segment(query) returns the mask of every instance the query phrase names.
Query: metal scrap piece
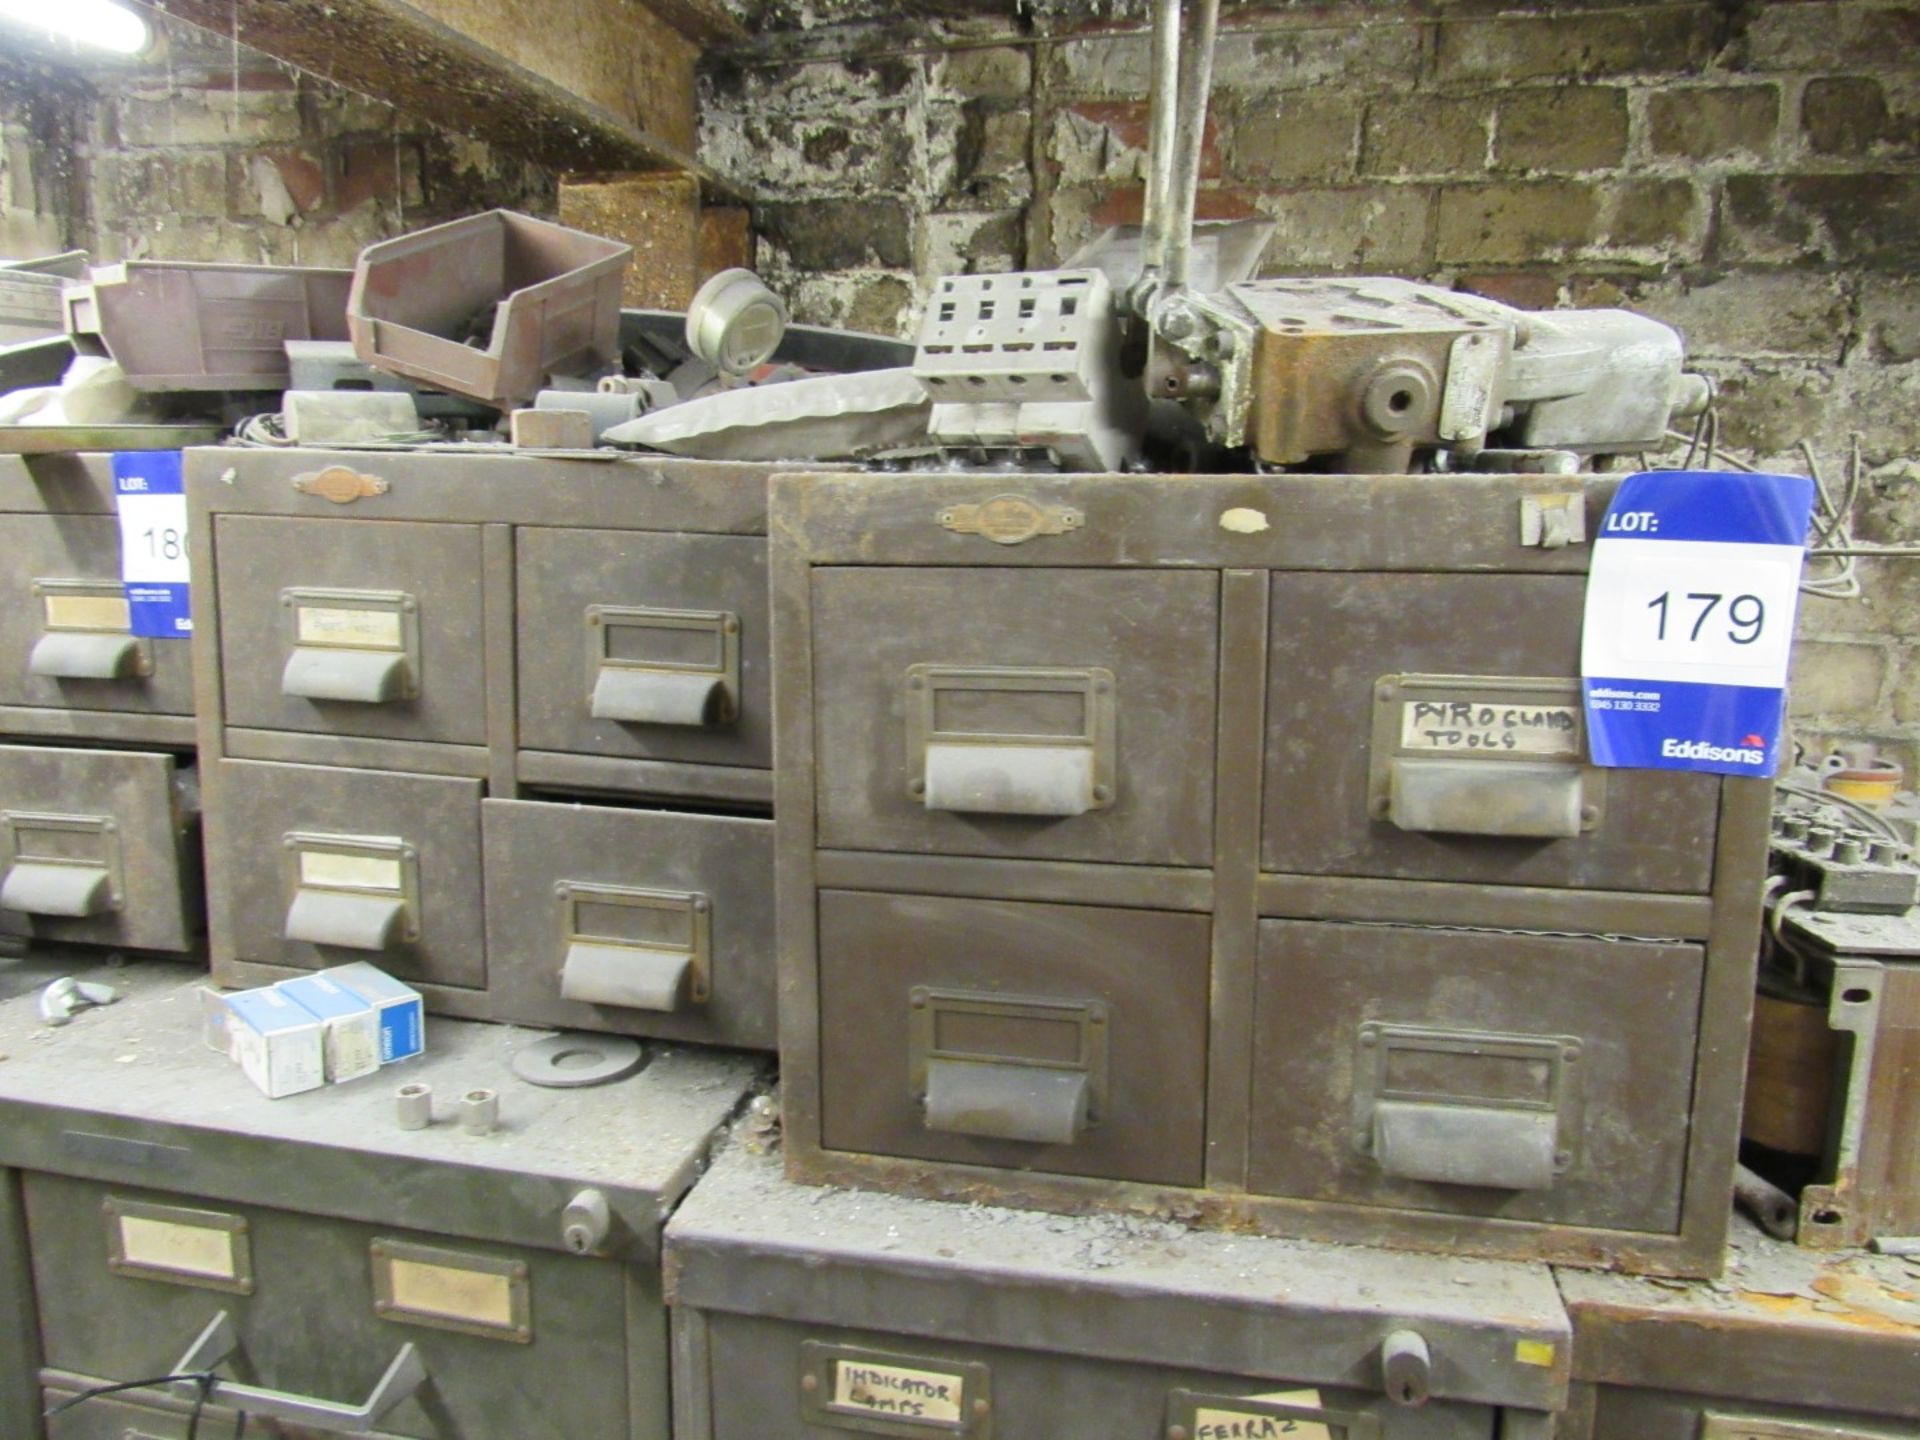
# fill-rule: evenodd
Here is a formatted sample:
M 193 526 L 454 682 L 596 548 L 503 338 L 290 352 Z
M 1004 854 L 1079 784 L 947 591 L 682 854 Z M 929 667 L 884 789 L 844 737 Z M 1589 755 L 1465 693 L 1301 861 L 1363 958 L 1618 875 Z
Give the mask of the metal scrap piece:
M 42 991 L 39 1002 L 39 1012 L 44 1023 L 56 1027 L 68 1024 L 77 1010 L 110 1004 L 118 999 L 118 993 L 111 985 L 79 981 L 68 975 L 53 981 Z

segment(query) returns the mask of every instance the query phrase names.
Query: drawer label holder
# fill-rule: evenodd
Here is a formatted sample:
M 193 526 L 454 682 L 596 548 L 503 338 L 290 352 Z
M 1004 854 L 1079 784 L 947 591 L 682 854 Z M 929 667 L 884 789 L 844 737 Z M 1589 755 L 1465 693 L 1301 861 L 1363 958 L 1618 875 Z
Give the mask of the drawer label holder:
M 534 1340 L 529 1271 L 525 1261 L 424 1246 L 379 1238 L 369 1244 L 375 1311 L 384 1320 L 452 1331 L 473 1336 L 524 1344 Z
M 1165 1440 L 1380 1440 L 1379 1420 L 1368 1414 L 1343 1412 L 1323 1406 L 1319 1390 L 1306 1387 L 1238 1398 L 1179 1389 L 1170 1392 Z
M 801 1347 L 800 1399 L 803 1418 L 810 1423 L 891 1436 L 924 1437 L 933 1434 L 963 1436 L 970 1440 L 992 1440 L 990 1374 L 987 1365 L 898 1355 L 816 1342 L 804 1342 Z
M 245 1295 L 254 1292 L 248 1221 L 228 1213 L 159 1205 L 109 1196 L 101 1202 L 107 1225 L 109 1268 L 114 1274 Z

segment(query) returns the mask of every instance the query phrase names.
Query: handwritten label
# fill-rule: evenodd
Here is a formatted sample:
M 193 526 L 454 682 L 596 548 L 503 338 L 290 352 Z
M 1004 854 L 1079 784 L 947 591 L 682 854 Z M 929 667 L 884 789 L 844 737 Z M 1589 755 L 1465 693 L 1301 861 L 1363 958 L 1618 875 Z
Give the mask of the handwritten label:
M 505 1328 L 514 1325 L 512 1286 L 507 1275 L 397 1258 L 388 1260 L 390 1294 L 395 1310 Z
M 297 610 L 296 635 L 299 643 L 312 645 L 399 650 L 403 648 L 401 615 L 395 610 L 302 606 Z
M 1214 1407 L 1202 1407 L 1195 1410 L 1192 1440 L 1274 1440 L 1278 1437 L 1288 1437 L 1292 1440 L 1345 1440 L 1344 1427 L 1336 1434 L 1333 1428 L 1319 1421 L 1297 1416 L 1276 1415 Z M 1321 1409 L 1320 1394 L 1315 1388 L 1244 1397 L 1250 1402 L 1315 1410 Z
M 840 1409 L 956 1427 L 962 1420 L 964 1378 L 958 1375 L 842 1359 L 835 1362 L 833 1404 Z
M 126 1263 L 157 1270 L 235 1281 L 238 1269 L 234 1251 L 234 1234 L 228 1229 L 192 1225 L 130 1215 L 117 1216 L 122 1258 Z
M 1552 706 L 1523 702 L 1416 700 L 1403 704 L 1401 747 L 1407 750 L 1459 752 L 1497 752 L 1530 755 L 1578 757 L 1581 750 L 1580 708 L 1573 706 Z

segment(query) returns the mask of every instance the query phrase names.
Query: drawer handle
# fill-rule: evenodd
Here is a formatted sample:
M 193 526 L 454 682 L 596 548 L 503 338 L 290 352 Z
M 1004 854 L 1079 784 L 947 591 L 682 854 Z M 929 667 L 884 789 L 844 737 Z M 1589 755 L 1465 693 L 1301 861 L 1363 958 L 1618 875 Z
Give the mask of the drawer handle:
M 711 903 L 705 895 L 563 881 L 556 889 L 559 905 L 559 936 L 563 952 L 560 981 L 562 999 L 589 1004 L 671 1013 L 708 1000 L 711 968 Z
M 1401 830 L 1521 838 L 1575 838 L 1583 832 L 1584 776 L 1578 767 L 1564 765 L 1397 758 L 1392 765 L 1389 816 Z
M 1074 1143 L 1088 1125 L 1091 1077 L 1084 1070 L 935 1058 L 929 1062 L 925 1106 L 925 1124 L 931 1130 L 995 1139 L 1058 1145 Z
M 381 952 L 391 947 L 399 933 L 407 908 L 403 899 L 302 889 L 297 892 L 285 919 L 285 938 L 291 941 Z
M 1583 1044 L 1578 1037 L 1513 1034 L 1402 1026 L 1369 1021 L 1359 1028 L 1355 1057 L 1354 1117 L 1357 1143 L 1389 1177 L 1430 1183 L 1525 1192 L 1549 1189 L 1574 1164 L 1578 1142 Z
M 121 840 L 112 817 L 0 810 L 0 909 L 33 915 L 71 919 L 95 917 L 120 908 Z
M 283 926 L 286 940 L 376 952 L 420 938 L 420 891 L 418 850 L 401 838 L 290 831 L 284 838 L 286 892 L 291 896 Z
M 77 919 L 101 915 L 112 908 L 111 872 L 105 866 L 48 861 L 20 861 L 11 866 L 0 886 L 0 908 L 28 914 Z
M 351 703 L 384 704 L 408 697 L 410 677 L 405 655 L 363 651 L 295 648 L 283 669 L 281 692 L 291 697 Z
M 216 1377 L 204 1400 L 263 1417 L 319 1428 L 333 1434 L 358 1435 L 373 1434 L 384 1417 L 418 1391 L 428 1378 L 426 1366 L 414 1344 L 403 1344 L 364 1402 L 357 1405 L 326 1400 Z M 241 1349 L 228 1312 L 222 1311 L 207 1325 L 174 1368 L 177 1374 L 205 1374 L 225 1362 Z M 177 1380 L 172 1387 L 177 1397 L 192 1404 L 202 1399 L 201 1386 L 194 1380 Z
M 1044 817 L 1073 817 L 1110 805 L 1114 796 L 1114 685 L 1112 673 L 1102 668 L 1065 669 L 966 667 L 922 664 L 910 667 L 906 679 L 908 793 L 930 811 Z
M 588 710 L 593 719 L 626 723 L 714 729 L 737 719 L 740 682 L 739 617 L 731 612 L 674 610 L 595 604 L 585 610 Z
M 131 635 L 101 632 L 51 631 L 41 636 L 30 652 L 28 666 L 30 674 L 49 679 L 122 680 L 142 678 L 148 671 L 141 642 Z

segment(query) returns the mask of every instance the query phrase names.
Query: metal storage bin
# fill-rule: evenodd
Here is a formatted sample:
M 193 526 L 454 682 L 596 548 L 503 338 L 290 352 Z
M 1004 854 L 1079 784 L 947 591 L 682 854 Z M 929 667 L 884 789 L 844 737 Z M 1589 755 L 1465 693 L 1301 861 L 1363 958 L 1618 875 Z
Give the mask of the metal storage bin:
M 163 753 L 0 745 L 0 919 L 23 924 L 29 936 L 40 939 L 174 952 L 191 950 L 202 930 L 199 804 L 196 771 L 173 755 Z
M 1913 1303 L 1911 1266 L 1902 1260 L 1865 1254 L 1822 1255 L 1769 1239 L 1743 1219 L 1737 1222 L 1727 1284 L 1677 1286 L 1597 1273 L 1561 1272 L 1558 1277 L 1574 1329 L 1572 1393 L 1560 1434 L 1567 1440 L 1902 1440 L 1920 1433 L 1920 1308 Z
M 726 1151 L 668 1225 L 667 1266 L 673 1305 L 675 1428 L 679 1440 L 790 1440 L 842 1432 L 896 1436 L 1192 1437 L 1207 1440 L 1292 1434 L 1356 1440 L 1545 1440 L 1565 1399 L 1569 1330 L 1545 1267 L 1414 1257 L 1200 1234 L 1154 1219 L 1055 1218 L 1031 1213 L 810 1190 L 783 1182 L 775 1160 Z
M 223 1384 L 200 1431 L 241 1409 L 262 1428 L 422 1437 L 514 1435 L 517 1440 L 668 1434 L 666 1326 L 659 1267 L 662 1218 L 693 1182 L 713 1131 L 742 1099 L 755 1073 L 747 1059 L 683 1050 L 663 1053 L 632 1078 L 592 1089 L 534 1089 L 513 1077 L 510 1055 L 539 1037 L 510 1029 L 433 1021 L 426 1056 L 353 1083 L 270 1102 L 201 1041 L 199 999 L 176 971 L 141 966 L 112 973 L 124 998 L 63 1032 L 59 1047 L 28 1045 L 37 1022 L 29 997 L 0 1006 L 0 1043 L 15 1056 L 0 1079 L 0 1234 L 15 1217 L 14 1244 L 0 1247 L 0 1278 L 23 1233 L 37 1284 L 7 1288 L 9 1334 L 29 1316 L 28 1344 L 0 1351 L 0 1396 L 8 1435 L 38 1436 L 37 1409 L 96 1384 L 170 1373 L 184 1361 L 217 1368 Z M 175 1388 L 156 1385 L 80 1406 L 52 1422 L 51 1436 L 184 1435 L 186 1408 Z M 444 1117 L 427 1131 L 400 1131 L 393 1118 L 396 1079 L 430 1085 L 441 1098 L 488 1085 L 502 1094 L 502 1128 L 477 1138 Z
M 187 639 L 133 637 L 122 580 L 121 551 L 110 455 L 65 453 L 28 457 L 0 456 L 0 546 L 11 562 L 0 582 L 0 734 L 181 748 L 194 744 L 192 667 Z
M 1586 546 L 1548 548 L 1524 538 L 1529 505 L 1584 504 L 1593 534 L 1615 482 L 1596 476 L 1187 477 L 826 475 L 776 476 L 772 511 L 784 1065 L 789 1167 L 797 1178 L 933 1195 L 1006 1196 L 1058 1209 L 1168 1207 L 1223 1224 L 1330 1239 L 1687 1273 L 1714 1272 L 1728 1220 L 1770 787 L 1758 781 L 1597 769 L 1587 763 L 1577 665 Z M 1088 1120 L 1097 1047 L 1022 1041 L 938 1050 L 975 1091 L 938 1093 L 905 1049 L 916 990 L 962 989 L 971 970 L 994 999 L 1111 1007 L 1113 1126 L 1120 1125 L 1121 1035 L 1148 1016 L 1164 1131 L 1194 1144 L 1178 1156 Z

